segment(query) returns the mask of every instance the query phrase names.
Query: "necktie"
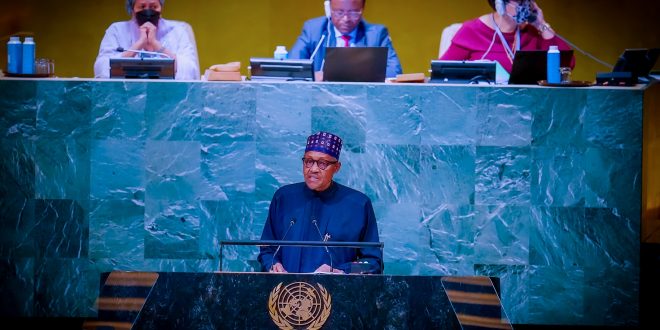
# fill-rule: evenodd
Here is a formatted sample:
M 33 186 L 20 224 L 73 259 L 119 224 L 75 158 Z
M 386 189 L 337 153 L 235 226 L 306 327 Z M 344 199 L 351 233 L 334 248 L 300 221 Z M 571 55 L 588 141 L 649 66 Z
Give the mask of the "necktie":
M 344 43 L 344 47 L 350 47 L 350 43 L 351 37 L 348 35 L 342 35 L 341 38 L 343 39 Z

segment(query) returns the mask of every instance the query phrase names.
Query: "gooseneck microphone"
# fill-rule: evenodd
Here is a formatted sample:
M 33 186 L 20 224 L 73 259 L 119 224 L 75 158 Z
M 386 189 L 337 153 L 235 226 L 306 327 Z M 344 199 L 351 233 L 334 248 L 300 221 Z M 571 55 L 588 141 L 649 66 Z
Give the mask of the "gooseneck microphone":
M 327 242 L 327 238 L 324 238 L 323 235 L 322 235 L 316 219 L 312 219 L 312 223 L 313 223 L 320 237 L 323 242 Z M 331 272 L 334 272 L 333 262 L 332 257 L 332 255 L 329 250 L 327 246 L 324 246 L 325 250 L 328 255 L 330 260 L 330 264 Z M 326 237 L 329 237 L 329 235 L 326 235 Z
M 130 49 L 125 49 L 122 47 L 117 47 L 115 50 L 118 52 L 123 52 L 128 51 L 140 54 L 144 54 L 151 55 L 160 56 L 168 58 L 172 58 L 170 56 L 164 53 L 160 52 L 146 51 Z
M 313 61 L 319 49 L 327 35 L 323 34 L 316 47 L 312 54 L 311 53 L 310 59 L 313 63 Z
M 296 220 L 295 218 L 292 218 L 290 221 L 289 225 L 283 236 L 280 240 L 282 241 L 285 240 L 286 237 L 288 233 L 294 224 L 295 224 Z M 270 269 L 271 271 L 274 264 L 275 258 L 281 247 L 281 245 L 278 245 L 272 257 Z
M 319 42 L 319 45 L 321 45 L 323 41 L 323 37 L 327 38 L 326 39 L 326 43 L 325 47 L 326 49 L 330 47 L 331 25 L 331 16 L 330 1 L 325 1 L 324 4 L 325 8 L 325 12 L 327 19 L 326 30 L 326 34 L 323 34 L 322 37 Z M 323 58 L 321 63 L 320 70 L 321 71 L 323 71 L 324 66 L 325 62 L 325 58 Z M 317 44 L 317 50 L 316 48 L 315 53 L 318 49 L 319 47 Z

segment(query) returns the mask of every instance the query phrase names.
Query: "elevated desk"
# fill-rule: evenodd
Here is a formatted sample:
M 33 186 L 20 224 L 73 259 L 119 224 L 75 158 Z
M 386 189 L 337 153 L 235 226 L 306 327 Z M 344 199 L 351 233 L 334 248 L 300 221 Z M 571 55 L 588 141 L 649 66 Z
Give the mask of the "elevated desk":
M 136 81 L 57 79 L 31 80 L 1 79 L 0 84 L 0 215 L 0 248 L 2 271 L 0 315 L 46 317 L 95 317 L 100 274 L 115 270 L 210 273 L 219 269 L 219 240 L 258 240 L 275 188 L 302 180 L 300 161 L 307 135 L 319 130 L 333 131 L 344 139 L 342 167 L 335 180 L 366 193 L 373 201 L 384 251 L 385 276 L 417 276 L 476 275 L 500 278 L 502 304 L 513 324 L 637 325 L 639 321 L 639 293 L 641 217 L 659 213 L 660 196 L 658 166 L 658 86 L 626 88 L 552 88 L 529 86 L 482 86 L 381 84 Z M 237 247 L 226 250 L 222 269 L 241 273 L 256 270 L 256 250 Z

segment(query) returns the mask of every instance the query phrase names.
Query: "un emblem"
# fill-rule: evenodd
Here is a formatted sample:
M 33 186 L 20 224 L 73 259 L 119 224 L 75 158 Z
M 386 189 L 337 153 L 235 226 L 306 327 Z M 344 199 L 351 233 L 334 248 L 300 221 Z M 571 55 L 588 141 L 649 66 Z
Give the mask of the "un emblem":
M 330 314 L 331 310 L 331 297 L 322 285 L 317 284 L 318 289 L 314 286 L 304 282 L 295 282 L 283 287 L 281 282 L 270 292 L 268 304 L 269 313 L 274 323 L 281 329 L 308 329 L 313 330 L 320 329 L 326 321 Z

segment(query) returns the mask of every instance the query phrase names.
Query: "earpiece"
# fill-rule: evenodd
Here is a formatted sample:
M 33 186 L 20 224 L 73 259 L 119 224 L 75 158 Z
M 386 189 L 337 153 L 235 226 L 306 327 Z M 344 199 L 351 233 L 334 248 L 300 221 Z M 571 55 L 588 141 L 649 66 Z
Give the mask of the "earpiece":
M 495 8 L 497 13 L 501 16 L 505 15 L 506 11 L 505 4 L 505 0 L 495 0 Z
M 324 2 L 324 6 L 325 16 L 329 18 L 330 18 L 331 15 L 330 2 L 329 0 L 325 0 Z
M 325 15 L 327 18 L 326 30 L 327 34 L 326 35 L 326 48 L 330 47 L 330 37 L 331 33 L 330 29 L 331 21 L 331 11 L 330 0 L 325 0 L 324 3 L 324 7 Z M 323 61 L 321 67 L 323 67 L 324 62 Z

